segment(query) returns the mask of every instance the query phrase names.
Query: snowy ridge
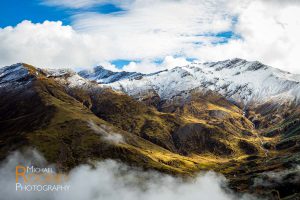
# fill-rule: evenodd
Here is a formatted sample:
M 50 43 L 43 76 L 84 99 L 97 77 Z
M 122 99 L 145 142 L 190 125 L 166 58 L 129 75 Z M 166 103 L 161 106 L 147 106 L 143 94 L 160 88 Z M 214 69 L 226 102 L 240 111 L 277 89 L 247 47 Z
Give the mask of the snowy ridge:
M 39 69 L 42 71 L 46 74 L 47 77 L 62 77 L 66 76 L 75 75 L 76 73 L 70 69 L 44 69 L 46 70 Z
M 217 92 L 230 100 L 240 103 L 247 104 L 252 102 L 259 103 L 263 103 L 272 100 L 280 103 L 295 102 L 300 103 L 300 75 L 293 74 L 255 62 L 250 62 L 240 59 L 234 59 L 219 62 L 201 63 L 195 63 L 182 67 L 176 67 L 172 69 L 149 74 L 144 74 L 133 72 L 113 72 L 98 66 L 91 71 L 82 71 L 78 73 L 68 69 L 36 69 L 36 76 L 40 73 L 53 78 L 69 87 L 83 87 L 87 89 L 96 84 L 94 81 L 98 82 L 100 87 L 110 87 L 115 90 L 124 92 L 137 98 L 149 93 L 156 93 L 162 99 L 171 99 L 176 96 L 188 97 L 190 91 L 197 90 L 205 91 L 210 90 Z M 0 68 L 0 87 L 5 87 L 12 83 L 16 86 L 29 82 L 33 79 L 33 75 L 30 75 L 29 70 L 22 64 L 17 64 Z
M 216 91 L 224 96 L 228 99 L 247 104 L 253 101 L 256 102 L 265 102 L 270 100 L 282 102 L 283 101 L 295 101 L 300 102 L 300 75 L 297 75 L 282 71 L 262 64 L 258 62 L 250 62 L 240 59 L 233 59 L 219 62 L 201 63 L 193 63 L 187 66 L 181 67 L 176 67 L 172 69 L 149 75 L 145 75 L 138 79 L 125 79 L 110 83 L 107 84 L 115 90 L 120 90 L 132 96 L 138 96 L 148 91 L 154 91 L 163 99 L 169 99 L 175 96 L 183 94 L 195 89 Z
M 89 88 L 92 83 L 88 80 L 80 76 L 75 72 L 70 69 L 38 69 L 41 70 L 47 77 L 51 77 L 62 84 L 66 85 L 71 88 L 78 87 L 85 88 Z
M 21 63 L 18 63 L 13 65 L 0 68 L 0 87 L 4 87 L 8 86 L 12 84 L 16 87 L 23 86 L 21 85 L 25 83 L 21 81 L 27 81 L 28 84 L 31 81 L 32 77 L 30 77 L 30 73 L 29 72 Z
M 90 70 L 84 70 L 79 72 L 78 74 L 82 77 L 87 79 L 96 81 L 99 83 L 108 84 L 106 83 L 111 83 L 122 80 L 127 79 L 138 79 L 138 78 L 143 76 L 143 74 L 135 72 L 124 72 L 126 71 L 118 72 L 113 72 L 109 70 L 107 70 L 100 66 L 98 66 Z
M 13 87 L 22 86 L 24 86 L 24 80 L 26 84 L 30 82 L 34 79 L 35 75 L 37 77 L 41 75 L 43 75 L 49 78 L 53 78 L 57 81 L 69 87 L 83 87 L 87 88 L 91 86 L 92 82 L 80 76 L 75 72 L 70 69 L 44 69 L 36 68 L 36 72 L 32 74 L 31 75 L 27 67 L 23 63 L 19 63 L 10 66 L 0 67 L 0 87 L 9 87 L 13 85 Z M 10 88 L 8 89 L 12 89 L 14 88 Z

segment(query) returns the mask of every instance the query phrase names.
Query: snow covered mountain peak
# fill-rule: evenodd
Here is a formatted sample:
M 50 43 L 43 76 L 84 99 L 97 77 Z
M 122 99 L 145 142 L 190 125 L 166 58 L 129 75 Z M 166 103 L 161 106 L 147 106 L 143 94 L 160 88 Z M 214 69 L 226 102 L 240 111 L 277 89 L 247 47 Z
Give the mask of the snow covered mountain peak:
M 30 65 L 23 63 L 18 63 L 10 66 L 0 67 L 0 87 L 6 87 L 10 90 L 10 87 L 22 87 L 34 80 L 45 77 L 49 78 L 53 78 L 62 83 L 71 87 L 89 87 L 92 83 L 88 80 L 78 75 L 77 73 L 70 69 L 44 69 L 36 68 Z
M 99 77 L 97 73 L 89 74 L 87 73 L 82 76 L 91 80 L 95 80 L 100 83 L 104 83 L 116 90 L 119 90 L 137 98 L 149 91 L 157 93 L 161 99 L 169 99 L 196 89 L 203 90 L 211 90 L 220 93 L 228 99 L 245 104 L 251 103 L 252 101 L 259 102 L 266 102 L 271 100 L 276 101 L 300 101 L 300 75 L 293 74 L 268 66 L 256 61 L 251 62 L 239 58 L 216 62 L 201 63 L 195 62 L 183 67 L 176 67 L 172 69 L 150 74 L 142 74 L 131 72 L 113 72 L 102 69 Z
M 16 86 L 20 84 L 18 83 L 26 80 L 30 81 L 31 79 L 30 75 L 29 74 L 29 70 L 25 67 L 24 67 L 23 63 L 18 63 L 13 65 L 0 68 L 0 87 L 4 87 L 10 84 L 10 83 L 14 83 Z
M 41 75 L 54 78 L 62 82 L 70 87 L 88 87 L 92 84 L 97 84 L 89 81 L 95 81 L 103 86 L 107 86 L 117 91 L 121 91 L 139 99 L 144 97 L 148 94 L 159 96 L 160 99 L 165 100 L 171 99 L 179 96 L 184 97 L 188 97 L 191 91 L 214 91 L 224 96 L 229 100 L 246 105 L 253 102 L 258 103 L 263 103 L 271 101 L 275 101 L 280 103 L 293 102 L 300 103 L 300 75 L 290 73 L 268 66 L 256 61 L 252 62 L 237 58 L 234 59 L 216 62 L 210 62 L 204 63 L 194 62 L 186 66 L 180 67 L 175 67 L 171 69 L 149 74 L 144 74 L 136 72 L 114 72 L 99 66 L 90 71 L 86 70 L 77 73 L 71 70 L 65 69 L 36 69 L 29 65 L 21 63 L 6 67 L 0 68 L 0 88 L 13 82 L 16 86 L 22 82 L 30 82 L 35 76 L 37 77 Z
M 105 84 L 114 82 L 126 79 L 132 79 L 141 77 L 143 74 L 135 72 L 124 72 L 126 71 L 119 72 L 115 72 L 108 70 L 101 66 L 97 66 L 90 70 L 84 70 L 79 72 L 78 74 L 84 78 L 97 81 L 99 83 L 103 83 Z

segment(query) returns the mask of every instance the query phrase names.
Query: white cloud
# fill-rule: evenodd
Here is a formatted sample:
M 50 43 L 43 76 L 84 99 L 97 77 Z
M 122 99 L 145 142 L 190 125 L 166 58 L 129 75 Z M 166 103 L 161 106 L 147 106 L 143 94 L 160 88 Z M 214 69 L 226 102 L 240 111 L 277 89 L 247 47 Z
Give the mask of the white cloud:
M 296 73 L 300 73 L 298 54 L 300 47 L 299 27 L 300 21 L 300 4 L 294 0 L 284 1 L 250 0 L 211 0 L 207 1 L 201 0 L 178 0 L 120 1 L 116 0 L 111 2 L 125 9 L 127 11 L 110 14 L 91 13 L 84 11 L 72 17 L 72 26 L 65 26 L 58 22 L 45 22 L 41 24 L 35 24 L 25 21 L 14 27 L 8 27 L 0 30 L 0 65 L 6 65 L 18 62 L 27 62 L 39 66 L 64 67 L 74 67 L 93 66 L 103 63 L 111 69 L 115 70 L 114 66 L 107 63 L 113 60 L 119 59 L 141 61 L 131 63 L 124 69 L 150 72 L 166 68 L 170 65 L 180 65 L 176 63 L 157 65 L 153 60 L 162 60 L 169 56 L 177 57 L 179 55 L 183 57 L 195 58 L 201 61 L 214 61 L 238 57 L 250 60 L 259 60 L 269 65 Z M 48 0 L 43 2 L 49 5 L 73 8 L 85 8 L 107 3 L 107 0 L 77 0 L 73 1 L 67 0 Z M 232 38 L 226 43 L 218 43 L 219 38 L 215 37 L 214 34 L 226 31 L 233 31 L 242 38 Z M 176 62 L 181 62 L 177 58 Z
M 152 171 L 144 171 L 140 169 L 128 167 L 124 164 L 109 160 L 96 163 L 94 168 L 84 165 L 79 166 L 70 172 L 68 182 L 62 184 L 70 185 L 70 191 L 66 192 L 26 192 L 16 191 L 15 178 L 15 168 L 17 165 L 30 166 L 43 158 L 35 151 L 28 151 L 25 155 L 21 153 L 17 152 L 8 157 L 0 166 L 0 193 L 7 200 L 35 200 L 39 199 L 48 200 L 63 200 L 65 199 L 80 200 L 86 199 L 91 200 L 116 200 L 120 199 L 127 200 L 180 200 L 184 199 L 189 200 L 195 200 L 199 199 L 204 200 L 212 200 L 256 199 L 248 195 L 238 196 L 233 193 L 230 189 L 226 187 L 226 178 L 213 172 L 203 173 L 190 180 L 185 180 L 168 175 Z M 36 167 L 52 167 L 43 162 L 45 164 Z
M 124 71 L 135 72 L 149 73 L 159 71 L 163 69 L 155 63 L 147 60 L 143 60 L 142 62 L 135 62 L 133 61 L 129 63 L 130 64 L 124 66 L 123 69 Z
M 163 67 L 164 65 L 164 67 L 169 69 L 175 67 L 180 66 L 178 67 L 182 66 L 185 66 L 191 63 L 185 59 L 186 58 L 180 57 L 175 58 L 172 56 L 167 56 L 164 60 L 162 64 Z
M 99 65 L 102 66 L 106 69 L 117 72 L 122 71 L 118 68 L 117 67 L 117 66 L 107 61 L 103 62 L 100 62 Z M 88 67 L 87 65 L 86 67 Z
M 83 13 L 73 17 L 73 26 L 63 26 L 60 22 L 45 22 L 41 24 L 34 24 L 28 21 L 23 22 L 14 27 L 8 27 L 0 30 L 0 45 L 1 49 L 0 60 L 0 65 L 5 65 L 20 61 L 29 63 L 40 66 L 63 67 L 77 67 L 94 65 L 116 59 L 139 60 L 149 60 L 162 59 L 169 55 L 184 54 L 186 48 L 190 47 L 195 42 L 202 42 L 206 43 L 214 39 L 210 36 L 202 36 L 207 32 L 216 32 L 229 30 L 231 26 L 231 19 L 224 13 L 220 7 L 215 6 L 216 3 L 224 4 L 224 1 L 219 0 L 215 0 L 210 2 L 202 1 L 198 3 L 195 1 L 162 1 L 136 1 L 128 6 L 128 11 L 118 14 L 111 14 L 107 15 L 92 13 Z M 75 7 L 78 4 L 90 4 L 90 1 L 73 1 Z M 71 1 L 60 1 L 67 4 Z
M 232 12 L 236 13 L 238 17 L 238 22 L 235 27 L 234 31 L 240 35 L 241 35 L 242 39 L 236 40 L 231 40 L 228 44 L 220 45 L 209 45 L 201 47 L 197 49 L 191 49 L 189 54 L 196 57 L 200 57 L 204 60 L 217 60 L 235 57 L 239 57 L 251 60 L 258 60 L 275 67 L 296 73 L 300 73 L 300 62 L 297 55 L 300 50 L 300 38 L 298 37 L 300 33 L 299 24 L 300 26 L 300 6 L 292 1 L 288 1 L 284 3 L 281 1 L 268 1 L 256 0 L 254 1 L 232 1 L 230 5 L 232 9 Z
M 150 1 L 135 1 L 128 9 L 128 11 L 117 14 L 111 14 L 111 15 L 95 13 L 85 13 L 74 16 L 73 26 L 76 30 L 94 35 L 101 35 L 102 39 L 107 39 L 106 41 L 110 51 L 107 59 L 119 58 L 133 60 L 138 60 L 160 58 L 170 55 L 185 54 L 186 49 L 193 47 L 195 42 L 208 43 L 216 38 L 204 35 L 208 33 L 216 33 L 230 30 L 232 25 L 232 19 L 230 15 L 223 10 L 225 3 L 223 0 L 199 1 L 192 0 L 188 1 L 160 1 L 152 0 Z
M 114 132 L 111 128 L 105 125 L 101 125 L 101 126 L 96 125 L 93 121 L 89 121 L 89 123 L 88 124 L 91 129 L 101 136 L 104 140 L 108 142 L 117 144 L 121 143 L 125 143 L 123 136 L 119 134 Z
M 94 55 L 101 52 L 96 52 L 92 51 L 96 48 L 95 40 L 90 36 L 86 34 L 79 34 L 70 26 L 64 26 L 59 22 L 52 22 L 46 21 L 41 24 L 34 24 L 28 21 L 24 21 L 15 27 L 7 27 L 3 29 L 0 29 L 0 60 L 1 65 L 6 65 L 18 62 L 25 62 L 39 66 L 62 67 L 70 67 L 95 64 L 95 58 L 100 55 Z
M 184 58 L 185 57 L 180 57 L 166 56 L 162 62 L 160 63 L 158 63 L 154 61 L 147 60 L 143 60 L 140 62 L 131 62 L 127 65 L 124 66 L 123 70 L 126 71 L 134 72 L 151 73 L 167 69 L 170 69 L 179 66 L 185 66 L 191 63 Z

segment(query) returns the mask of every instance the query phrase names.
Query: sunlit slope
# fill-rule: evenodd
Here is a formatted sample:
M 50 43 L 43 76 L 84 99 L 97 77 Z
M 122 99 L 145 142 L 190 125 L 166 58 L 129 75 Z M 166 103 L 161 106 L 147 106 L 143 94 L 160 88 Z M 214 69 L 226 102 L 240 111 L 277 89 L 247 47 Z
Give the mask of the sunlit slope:
M 178 112 L 160 112 L 155 109 L 133 99 L 126 95 L 91 84 L 89 88 L 75 87 L 68 87 L 55 77 L 51 77 L 43 72 L 25 64 L 6 71 L 15 74 L 19 71 L 27 70 L 19 80 L 8 80 L 5 91 L 6 98 L 1 98 L 2 111 L 12 110 L 17 112 L 10 115 L 1 114 L 1 123 L 3 135 L 4 146 L 1 150 L 3 158 L 8 151 L 19 148 L 13 141 L 19 139 L 21 146 L 33 146 L 40 150 L 49 160 L 67 168 L 75 166 L 80 163 L 99 158 L 117 158 L 146 167 L 163 168 L 173 170 L 192 171 L 211 163 L 207 163 L 202 160 L 203 155 L 207 159 L 215 160 L 219 157 L 224 159 L 228 159 L 245 155 L 256 154 L 263 154 L 250 123 L 242 116 L 242 112 L 236 107 L 228 103 L 228 108 L 221 107 L 208 99 L 197 101 L 193 100 L 178 108 Z M 99 126 L 109 127 L 107 132 L 121 134 L 124 138 L 124 142 L 115 143 L 103 139 L 99 133 L 91 128 L 91 122 Z M 27 94 L 26 98 L 15 88 L 14 84 L 18 84 L 21 90 Z M 29 127 L 14 126 L 18 123 Z M 197 109 L 204 111 L 195 113 Z M 8 142 L 11 138 L 13 146 Z M 33 122 L 35 126 L 29 124 Z M 219 115 L 225 118 L 221 119 Z
M 5 98 L 1 98 L 1 158 L 3 159 L 9 152 L 26 147 L 33 147 L 42 152 L 48 161 L 55 163 L 60 167 L 67 170 L 81 163 L 86 163 L 105 158 L 119 159 L 129 164 L 136 165 L 147 168 L 151 168 L 172 173 L 188 173 L 204 167 L 206 165 L 192 159 L 171 152 L 142 138 L 130 133 L 121 130 L 115 127 L 94 115 L 91 111 L 80 102 L 67 94 L 65 88 L 57 83 L 54 79 L 48 78 L 43 74 L 30 66 L 25 65 L 16 70 L 25 70 L 22 76 L 15 80 L 9 80 L 9 82 L 5 82 L 5 87 L 1 87 L 1 94 L 4 94 Z M 107 140 L 105 134 L 117 134 L 122 136 L 123 140 L 119 142 Z M 102 131 L 97 131 L 91 124 L 99 128 Z M 13 75 L 10 73 L 6 72 L 8 77 Z
M 187 91 L 182 95 L 174 96 L 169 99 L 162 99 L 154 92 L 148 91 L 142 94 L 141 99 L 137 99 L 121 92 L 114 91 L 106 86 L 84 79 L 74 72 L 67 70 L 42 70 L 26 64 L 17 64 L 12 66 L 0 68 L 0 160 L 4 159 L 12 151 L 28 147 L 32 147 L 42 152 L 48 161 L 55 164 L 62 170 L 68 170 L 80 164 L 87 163 L 93 165 L 94 161 L 106 159 L 116 159 L 146 169 L 153 169 L 177 175 L 191 175 L 202 170 L 213 170 L 223 173 L 230 181 L 231 187 L 237 191 L 253 193 L 268 197 L 272 195 L 289 198 L 297 193 L 298 183 L 293 182 L 293 177 L 297 177 L 294 171 L 300 163 L 299 146 L 300 115 L 299 107 L 296 101 L 280 103 L 269 102 L 252 104 L 245 108 L 216 92 L 197 88 Z M 273 185 L 274 181 L 268 176 L 269 172 L 278 172 L 285 178 L 283 182 Z M 273 184 L 267 185 L 259 185 L 257 181 L 266 177 Z M 284 184 L 289 184 L 288 190 Z

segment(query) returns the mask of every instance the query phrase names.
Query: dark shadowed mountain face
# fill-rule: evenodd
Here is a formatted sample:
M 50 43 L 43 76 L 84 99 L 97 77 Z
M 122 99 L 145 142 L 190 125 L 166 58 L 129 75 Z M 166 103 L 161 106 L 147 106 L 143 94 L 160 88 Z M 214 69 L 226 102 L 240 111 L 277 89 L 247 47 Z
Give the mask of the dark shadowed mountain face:
M 229 179 L 231 188 L 238 192 L 248 192 L 269 199 L 294 199 L 299 198 L 300 139 L 299 76 L 280 71 L 257 62 L 249 62 L 239 59 L 210 63 L 199 63 L 147 75 L 133 72 L 112 72 L 101 67 L 97 67 L 92 71 L 73 72 L 69 70 L 42 70 L 26 64 L 18 64 L 0 68 L 0 159 L 2 160 L 12 151 L 32 146 L 42 153 L 49 162 L 55 163 L 60 170 L 68 171 L 80 164 L 111 158 L 145 169 L 152 169 L 179 176 L 192 176 L 201 170 L 212 170 L 222 173 Z

